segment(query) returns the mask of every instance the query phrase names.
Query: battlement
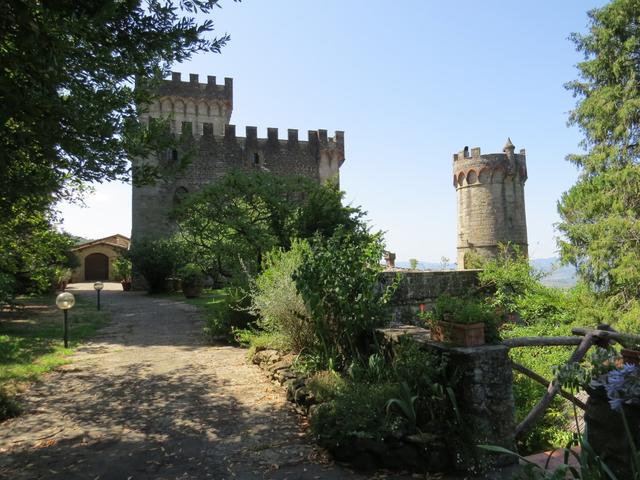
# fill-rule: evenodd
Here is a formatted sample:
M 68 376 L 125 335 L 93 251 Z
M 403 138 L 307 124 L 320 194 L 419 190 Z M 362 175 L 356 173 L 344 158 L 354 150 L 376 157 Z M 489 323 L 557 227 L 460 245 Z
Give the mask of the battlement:
M 294 148 L 302 144 L 316 145 L 322 148 L 332 148 L 344 151 L 344 131 L 335 131 L 334 137 L 328 137 L 328 131 L 321 129 L 308 131 L 306 140 L 299 139 L 299 129 L 287 129 L 287 139 L 279 139 L 279 129 L 271 127 L 267 128 L 267 138 L 258 138 L 257 126 L 245 126 L 245 137 L 240 137 L 236 136 L 236 126 L 228 123 L 225 127 L 224 139 L 228 141 L 239 140 L 244 141 L 245 145 L 260 144 L 276 144 L 282 147 Z M 211 135 L 212 130 L 209 127 L 203 130 L 205 135 Z
M 518 155 L 526 158 L 526 149 L 520 149 L 519 153 L 515 154 L 511 149 L 506 147 L 503 149 L 503 153 L 495 153 L 482 155 L 480 147 L 475 147 L 470 149 L 466 146 L 458 153 L 453 154 L 453 160 L 454 162 L 466 160 L 480 160 L 485 159 L 489 160 L 506 159 L 511 155 Z
M 482 154 L 480 147 L 470 148 L 465 146 L 463 150 L 453 155 L 453 183 L 455 188 L 461 188 L 473 185 L 479 185 L 489 183 L 501 183 L 506 176 L 517 176 L 521 182 L 525 182 L 527 178 L 526 152 L 523 148 L 516 155 L 515 148 L 510 139 L 508 139 L 501 153 Z
M 225 77 L 223 85 L 218 85 L 216 76 L 207 76 L 207 83 L 200 83 L 198 74 L 189 74 L 189 81 L 182 81 L 182 76 L 180 72 L 172 72 L 171 79 L 163 80 L 159 85 L 157 91 L 158 96 L 168 96 L 198 99 L 214 99 L 232 102 L 233 98 L 233 79 Z

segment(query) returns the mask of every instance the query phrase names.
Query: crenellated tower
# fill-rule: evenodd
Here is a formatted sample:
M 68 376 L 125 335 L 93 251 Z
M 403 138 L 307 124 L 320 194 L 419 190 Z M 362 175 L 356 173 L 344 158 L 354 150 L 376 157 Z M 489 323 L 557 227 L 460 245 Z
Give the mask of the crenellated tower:
M 326 130 L 309 130 L 306 139 L 299 139 L 298 130 L 288 128 L 286 139 L 280 139 L 278 128 L 268 128 L 266 138 L 259 138 L 256 126 L 247 126 L 244 137 L 236 136 L 236 126 L 229 123 L 233 108 L 233 80 L 225 77 L 223 85 L 217 85 L 215 76 L 207 76 L 207 83 L 200 83 L 198 74 L 189 74 L 189 81 L 182 81 L 180 73 L 174 72 L 170 80 L 163 80 L 157 90 L 154 102 L 146 107 L 140 115 L 141 122 L 149 122 L 156 118 L 169 118 L 169 130 L 166 135 L 172 135 L 181 147 L 146 158 L 132 159 L 135 165 L 147 164 L 164 168 L 170 171 L 188 152 L 190 161 L 186 168 L 152 185 L 134 186 L 132 196 L 132 240 L 168 236 L 175 228 L 169 213 L 185 195 L 199 190 L 232 170 L 256 170 L 268 171 L 278 175 L 302 175 L 322 183 L 332 178 L 338 181 L 339 169 L 344 161 L 344 132 L 336 131 L 334 137 L 329 137 Z
M 528 255 L 528 245 L 524 193 L 524 185 L 527 179 L 526 154 L 523 148 L 516 155 L 513 143 L 508 139 L 502 153 L 481 154 L 480 148 L 473 148 L 469 151 L 467 146 L 459 153 L 453 155 L 453 182 L 457 196 L 458 231 L 457 248 L 457 261 L 458 269 L 468 268 L 472 255 L 479 255 L 485 258 L 493 258 L 497 255 L 499 243 L 517 245 L 523 254 Z

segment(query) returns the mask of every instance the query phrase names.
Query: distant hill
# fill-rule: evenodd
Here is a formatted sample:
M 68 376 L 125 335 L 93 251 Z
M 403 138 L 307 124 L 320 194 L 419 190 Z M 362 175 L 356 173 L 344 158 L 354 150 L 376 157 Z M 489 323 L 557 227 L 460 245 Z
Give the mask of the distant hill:
M 576 285 L 577 279 L 576 271 L 574 267 L 570 265 L 560 266 L 559 259 L 554 257 L 549 258 L 539 259 L 532 259 L 531 262 L 534 267 L 546 273 L 546 274 L 541 281 L 544 285 L 559 288 L 570 288 Z
M 559 262 L 559 258 L 552 257 L 550 258 L 532 259 L 531 264 L 537 269 L 546 274 L 541 281 L 545 286 L 560 288 L 570 288 L 575 285 L 577 280 L 574 266 L 560 266 Z M 431 270 L 456 269 L 456 263 L 449 263 L 445 265 L 437 262 L 428 262 L 418 261 L 418 269 Z M 396 266 L 402 268 L 410 268 L 410 261 L 396 261 Z

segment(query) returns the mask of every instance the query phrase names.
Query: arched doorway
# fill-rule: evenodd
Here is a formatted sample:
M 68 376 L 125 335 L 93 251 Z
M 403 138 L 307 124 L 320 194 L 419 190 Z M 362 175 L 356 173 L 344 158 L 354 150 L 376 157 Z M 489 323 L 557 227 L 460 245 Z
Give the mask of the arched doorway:
M 85 281 L 108 280 L 109 266 L 109 260 L 106 255 L 99 253 L 95 253 L 88 255 L 85 259 Z

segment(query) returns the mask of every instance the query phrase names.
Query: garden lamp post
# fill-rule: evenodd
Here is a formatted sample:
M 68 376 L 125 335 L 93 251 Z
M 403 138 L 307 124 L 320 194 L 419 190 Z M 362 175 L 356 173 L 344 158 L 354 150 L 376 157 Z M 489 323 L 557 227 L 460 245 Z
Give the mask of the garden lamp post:
M 63 292 L 56 297 L 56 306 L 64 312 L 64 322 L 63 326 L 64 336 L 64 347 L 68 349 L 68 310 L 72 308 L 75 303 L 75 299 L 73 295 L 68 292 Z
M 98 281 L 94 283 L 94 289 L 96 290 L 97 294 L 97 309 L 99 312 L 101 307 L 100 302 L 100 293 L 101 291 L 104 287 L 103 283 L 100 281 Z

